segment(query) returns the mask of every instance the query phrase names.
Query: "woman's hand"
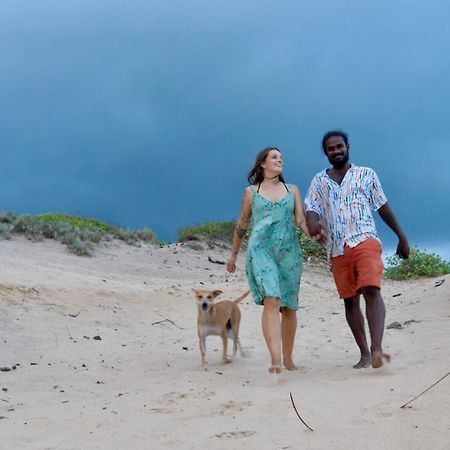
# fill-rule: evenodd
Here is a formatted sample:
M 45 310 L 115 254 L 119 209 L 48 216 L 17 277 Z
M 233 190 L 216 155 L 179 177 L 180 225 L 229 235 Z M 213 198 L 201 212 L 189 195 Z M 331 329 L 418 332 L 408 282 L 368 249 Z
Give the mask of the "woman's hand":
M 234 273 L 236 269 L 236 264 L 237 256 L 232 255 L 226 264 L 226 270 L 230 273 Z

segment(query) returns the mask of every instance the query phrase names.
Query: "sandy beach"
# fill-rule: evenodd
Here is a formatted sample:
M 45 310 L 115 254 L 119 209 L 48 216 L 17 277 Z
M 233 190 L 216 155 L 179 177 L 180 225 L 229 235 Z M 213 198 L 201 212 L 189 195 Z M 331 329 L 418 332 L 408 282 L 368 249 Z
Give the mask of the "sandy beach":
M 353 370 L 352 366 L 360 357 L 344 318 L 343 306 L 337 296 L 331 276 L 325 267 L 307 265 L 302 280 L 295 357 L 302 370 L 274 376 L 267 373 L 269 361 L 260 326 L 261 308 L 247 298 L 242 304 L 241 342 L 248 356 L 239 356 L 230 364 L 221 364 L 221 340 L 217 337 L 207 338 L 208 371 L 201 371 L 196 326 L 196 307 L 191 288 L 222 289 L 221 300 L 234 299 L 247 289 L 244 271 L 244 254 L 239 257 L 237 274 L 227 274 L 223 265 L 209 261 L 225 261 L 229 252 L 217 245 L 197 251 L 184 244 L 132 247 L 115 241 L 98 247 L 92 258 L 71 255 L 64 246 L 51 240 L 36 244 L 16 236 L 10 241 L 0 241 L 0 280 L 0 413 L 1 449 L 224 449 L 228 448 L 263 449 L 450 449 L 450 375 L 405 408 L 399 408 L 450 371 L 450 276 L 406 282 L 384 280 L 383 293 L 387 310 L 386 324 L 399 323 L 385 332 L 385 350 L 393 356 L 392 363 L 380 369 Z M 290 392 L 303 419 L 315 431 L 309 431 L 296 416 L 290 400 Z

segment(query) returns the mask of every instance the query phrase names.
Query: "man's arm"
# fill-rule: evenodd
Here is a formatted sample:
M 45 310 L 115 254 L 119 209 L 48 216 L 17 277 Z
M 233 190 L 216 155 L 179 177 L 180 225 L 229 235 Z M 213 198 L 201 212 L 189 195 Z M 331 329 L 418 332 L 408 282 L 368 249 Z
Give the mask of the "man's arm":
M 391 209 L 387 203 L 386 203 L 378 209 L 378 212 L 383 221 L 387 224 L 398 237 L 399 241 L 397 248 L 397 253 L 400 258 L 404 259 L 408 258 L 409 254 L 409 244 L 406 236 L 401 229 Z

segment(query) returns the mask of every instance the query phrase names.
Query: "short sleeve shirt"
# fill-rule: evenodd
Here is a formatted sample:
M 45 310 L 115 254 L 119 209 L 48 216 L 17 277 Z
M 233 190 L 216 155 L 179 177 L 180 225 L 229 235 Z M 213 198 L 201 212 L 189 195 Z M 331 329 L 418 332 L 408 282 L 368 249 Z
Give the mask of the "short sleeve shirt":
M 377 210 L 387 202 L 387 200 L 375 171 L 369 168 L 351 165 L 340 185 L 330 178 L 325 169 L 314 176 L 305 199 L 305 211 L 314 211 L 321 217 L 328 232 L 327 252 L 329 257 L 344 255 L 344 246 L 354 247 L 371 237 L 378 239 L 374 221 L 372 211 Z

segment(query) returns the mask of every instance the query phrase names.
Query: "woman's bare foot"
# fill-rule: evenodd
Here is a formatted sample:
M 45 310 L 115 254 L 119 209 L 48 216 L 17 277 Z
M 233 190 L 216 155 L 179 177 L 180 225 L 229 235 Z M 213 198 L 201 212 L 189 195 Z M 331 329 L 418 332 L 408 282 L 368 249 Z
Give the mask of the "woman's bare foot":
M 372 356 L 370 354 L 368 355 L 362 355 L 358 363 L 353 366 L 354 369 L 357 369 L 366 368 L 370 366 L 372 360 Z
M 384 353 L 380 351 L 376 351 L 372 353 L 372 359 L 371 364 L 373 368 L 379 368 L 383 366 L 385 364 L 390 362 L 392 357 L 388 354 Z
M 268 369 L 270 374 L 277 374 L 281 373 L 282 369 L 280 365 L 273 365 Z

